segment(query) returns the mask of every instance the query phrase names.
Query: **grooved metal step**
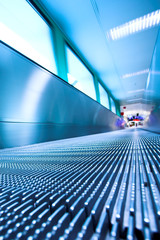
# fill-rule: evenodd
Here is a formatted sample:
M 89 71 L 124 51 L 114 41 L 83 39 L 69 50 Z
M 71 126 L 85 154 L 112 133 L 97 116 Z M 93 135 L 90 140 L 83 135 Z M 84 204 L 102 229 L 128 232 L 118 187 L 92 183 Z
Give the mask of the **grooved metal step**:
M 134 130 L 125 130 L 77 138 L 63 140 L 15 148 L 0 150 L 0 239 L 19 239 L 36 240 L 34 239 L 86 240 L 135 239 L 160 239 L 160 135 L 136 129 Z

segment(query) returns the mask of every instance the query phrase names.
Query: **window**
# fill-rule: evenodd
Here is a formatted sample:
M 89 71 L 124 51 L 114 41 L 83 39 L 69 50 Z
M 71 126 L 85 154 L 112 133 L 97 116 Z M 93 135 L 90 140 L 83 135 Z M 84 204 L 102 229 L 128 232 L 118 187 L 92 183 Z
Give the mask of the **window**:
M 1 40 L 23 54 L 47 69 L 56 74 L 57 72 L 54 56 L 54 53 L 52 43 L 52 35 L 51 31 L 49 27 L 43 20 L 35 10 L 24 0 L 0 0 L 0 40 Z
M 114 100 L 111 98 L 111 111 L 116 114 L 116 108 Z
M 108 95 L 104 88 L 102 87 L 100 83 L 98 84 L 99 86 L 100 99 L 100 103 L 104 106 L 109 109 L 109 104 Z
M 94 84 L 93 77 L 91 73 L 90 72 L 81 61 L 73 52 L 68 46 L 66 46 L 66 50 L 68 65 L 68 82 L 76 88 L 78 89 L 95 100 L 96 100 L 96 96 Z

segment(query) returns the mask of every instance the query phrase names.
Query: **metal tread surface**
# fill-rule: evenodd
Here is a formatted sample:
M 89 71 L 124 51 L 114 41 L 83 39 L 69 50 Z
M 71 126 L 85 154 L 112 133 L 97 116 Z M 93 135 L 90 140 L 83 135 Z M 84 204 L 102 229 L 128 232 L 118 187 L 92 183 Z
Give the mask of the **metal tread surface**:
M 133 130 L 125 130 L 76 138 L 38 144 L 16 148 L 4 149 L 0 151 L 0 240 L 5 239 L 22 239 L 33 240 L 38 239 L 83 240 L 138 239 L 160 239 L 160 135 L 136 129 Z

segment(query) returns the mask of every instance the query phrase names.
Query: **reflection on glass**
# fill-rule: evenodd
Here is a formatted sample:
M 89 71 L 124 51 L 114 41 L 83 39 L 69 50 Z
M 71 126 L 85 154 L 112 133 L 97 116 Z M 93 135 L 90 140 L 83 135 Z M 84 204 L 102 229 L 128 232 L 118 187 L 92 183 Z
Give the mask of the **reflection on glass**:
M 114 100 L 111 98 L 111 111 L 116 114 L 116 108 Z
M 78 89 L 95 100 L 96 100 L 95 88 L 94 87 L 93 76 L 77 56 L 71 51 L 69 47 L 66 46 L 67 59 L 68 63 L 68 82 L 76 88 Z
M 51 39 L 52 39 L 51 31 L 47 24 L 43 20 L 33 8 L 24 0 L 13 0 L 15 1 L 7 0 L 0 0 L 0 40 L 1 40 L 23 54 L 54 73 L 56 74 L 57 72 L 56 66 L 53 53 L 53 48 Z
M 100 103 L 104 106 L 109 109 L 109 104 L 108 95 L 104 88 L 102 87 L 100 83 L 98 84 L 99 86 L 100 99 Z

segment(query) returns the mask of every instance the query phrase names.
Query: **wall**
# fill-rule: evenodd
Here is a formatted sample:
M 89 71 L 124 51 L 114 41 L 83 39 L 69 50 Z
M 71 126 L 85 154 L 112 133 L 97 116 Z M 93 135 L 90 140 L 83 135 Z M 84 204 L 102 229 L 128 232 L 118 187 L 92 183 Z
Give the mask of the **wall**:
M 119 117 L 67 83 L 17 52 L 1 42 L 0 45 L 0 124 L 0 148 L 20 146 L 39 142 L 48 141 L 76 136 L 80 136 L 88 134 L 114 130 L 119 129 L 116 125 Z
M 146 102 L 151 103 L 154 105 L 155 105 L 155 107 L 151 113 L 145 127 L 147 129 L 155 132 L 159 132 L 160 134 L 160 32 L 159 32 L 156 43 L 152 59 L 150 71 L 147 83 L 146 89 L 147 89 L 145 97 L 146 98 Z
M 145 125 L 144 124 L 144 129 L 147 130 L 157 133 L 160 133 L 160 105 L 157 105 L 154 110 L 153 110 L 149 116 L 149 117 Z

